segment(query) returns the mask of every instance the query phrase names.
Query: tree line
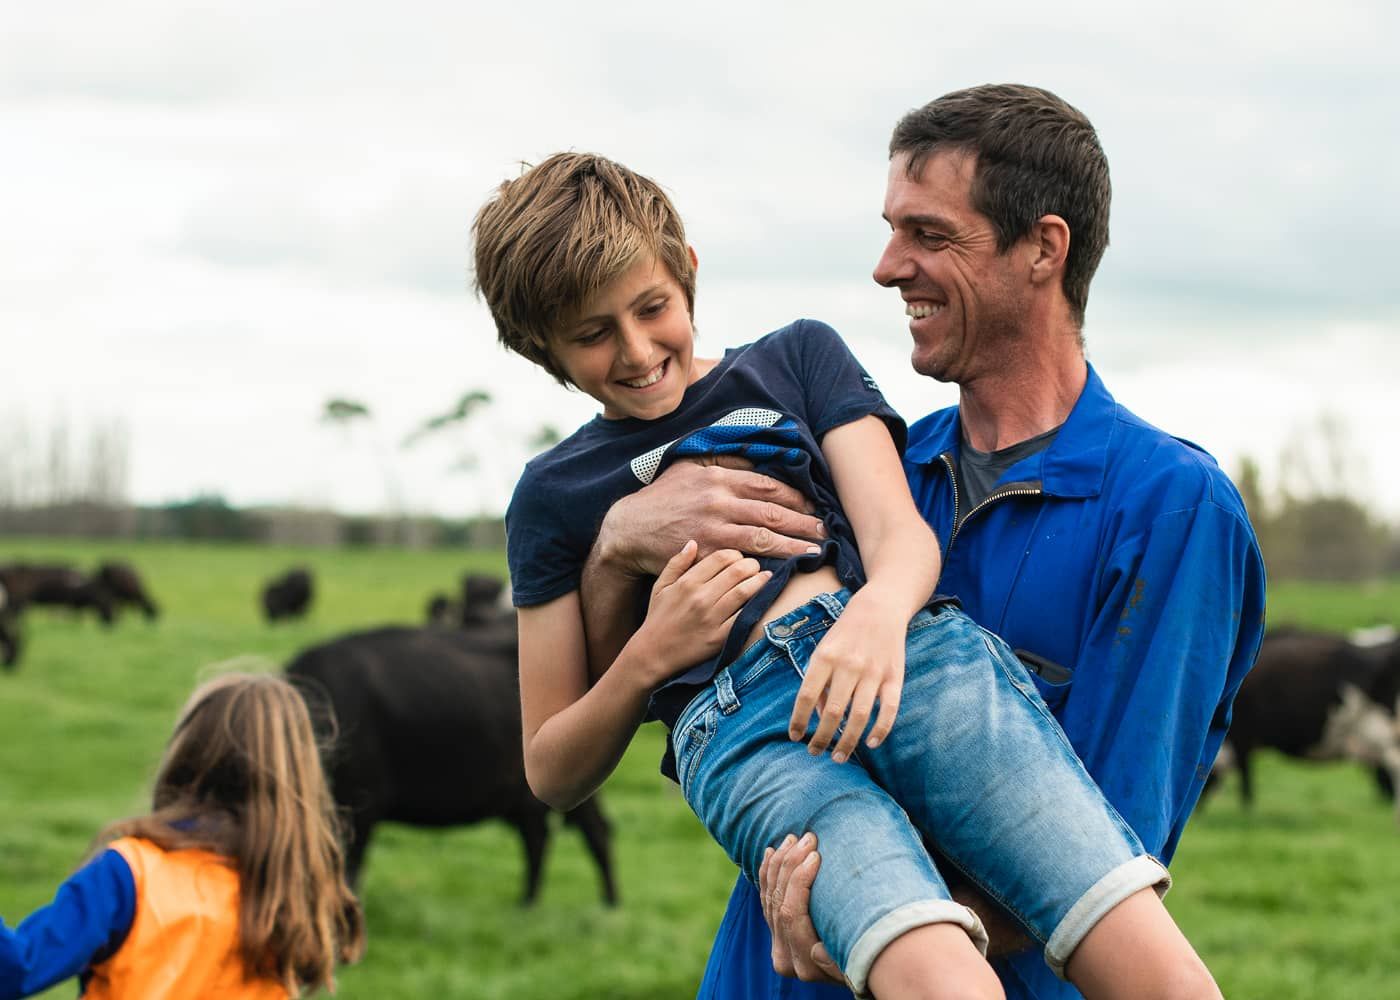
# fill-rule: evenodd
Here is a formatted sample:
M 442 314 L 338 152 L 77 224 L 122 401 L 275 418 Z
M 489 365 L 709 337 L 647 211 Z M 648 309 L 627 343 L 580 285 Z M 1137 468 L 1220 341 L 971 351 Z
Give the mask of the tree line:
M 0 439 L 0 535 L 35 535 L 104 538 L 223 540 L 266 544 L 498 548 L 504 545 L 503 521 L 495 511 L 457 519 L 405 513 L 400 497 L 386 512 L 366 516 L 294 507 L 237 508 L 215 493 L 150 506 L 131 503 L 128 490 L 130 436 L 119 422 L 106 422 L 81 433 L 60 420 L 39 433 L 12 419 Z M 1233 472 L 1260 541 L 1270 579 L 1354 581 L 1400 574 L 1400 528 L 1372 503 L 1363 457 L 1350 445 L 1344 424 L 1325 414 L 1293 435 L 1270 469 L 1273 488 L 1266 488 L 1263 464 L 1246 457 Z M 429 437 L 457 435 L 458 456 L 451 468 L 462 475 L 479 475 L 482 445 L 463 434 L 473 414 L 492 403 L 488 393 L 466 392 L 453 406 L 423 422 L 397 445 L 409 449 Z M 319 420 L 343 431 L 373 422 L 369 406 L 355 400 L 332 399 L 323 404 Z M 523 442 L 533 452 L 557 442 L 558 433 L 545 424 Z M 385 494 L 398 499 L 397 482 Z

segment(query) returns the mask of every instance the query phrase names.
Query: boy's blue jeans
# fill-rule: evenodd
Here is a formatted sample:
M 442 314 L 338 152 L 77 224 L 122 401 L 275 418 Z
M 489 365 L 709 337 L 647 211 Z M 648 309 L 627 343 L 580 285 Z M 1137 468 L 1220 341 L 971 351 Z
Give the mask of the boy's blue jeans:
M 984 951 L 987 937 L 974 913 L 954 901 L 922 842 L 923 837 L 1045 945 L 1045 959 L 1058 974 L 1081 939 L 1114 905 L 1148 885 L 1164 893 L 1170 877 L 1094 785 L 1014 652 L 953 607 L 918 613 L 908 627 L 904 688 L 895 727 L 883 745 L 873 750 L 861 745 L 850 763 L 837 764 L 787 737 L 788 720 L 809 657 L 850 596 L 846 591 L 823 595 L 764 626 L 767 637 L 749 647 L 686 706 L 671 733 L 683 795 L 707 828 L 750 879 L 756 881 L 764 850 L 790 833 L 815 832 L 822 861 L 810 900 L 816 929 L 857 995 L 864 994 L 871 965 L 884 947 L 909 929 L 935 922 L 957 922 Z

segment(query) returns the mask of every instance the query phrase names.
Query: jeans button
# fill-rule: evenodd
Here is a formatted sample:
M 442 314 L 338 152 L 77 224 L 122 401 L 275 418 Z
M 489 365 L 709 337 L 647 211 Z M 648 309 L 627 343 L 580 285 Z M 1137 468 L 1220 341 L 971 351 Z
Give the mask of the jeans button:
M 794 630 L 788 625 L 782 624 L 771 627 L 771 633 L 774 637 L 781 638 L 785 638 L 791 635 Z

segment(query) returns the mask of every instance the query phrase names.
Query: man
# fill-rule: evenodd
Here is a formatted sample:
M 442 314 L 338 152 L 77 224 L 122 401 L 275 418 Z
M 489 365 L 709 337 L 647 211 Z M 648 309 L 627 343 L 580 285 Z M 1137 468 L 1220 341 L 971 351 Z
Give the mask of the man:
M 959 385 L 959 404 L 914 423 L 904 461 L 914 498 L 941 541 L 945 561 L 939 591 L 956 594 L 971 617 L 1022 652 L 1040 690 L 1091 774 L 1151 852 L 1169 861 L 1227 727 L 1232 699 L 1258 648 L 1263 625 L 1264 569 L 1242 502 L 1224 474 L 1205 452 L 1149 426 L 1116 403 L 1085 359 L 1082 331 L 1089 284 L 1108 241 L 1109 170 L 1093 128 L 1083 115 L 1047 91 L 1021 86 L 983 86 L 946 95 L 906 115 L 894 130 L 884 214 L 892 234 L 873 276 L 905 299 L 916 372 Z M 819 530 L 790 493 L 736 470 L 677 467 L 609 512 L 584 581 L 591 647 L 601 659 L 618 640 L 633 583 L 693 536 L 706 548 L 732 546 L 751 551 L 798 553 Z M 809 842 L 779 850 L 762 872 L 762 894 L 741 878 L 721 926 L 699 996 L 708 998 L 846 996 L 839 986 L 803 981 L 835 978 L 805 914 L 806 893 L 820 869 Z M 1054 975 L 1015 921 L 969 889 L 964 895 L 991 931 L 993 964 L 1010 998 L 1075 997 L 1078 993 Z

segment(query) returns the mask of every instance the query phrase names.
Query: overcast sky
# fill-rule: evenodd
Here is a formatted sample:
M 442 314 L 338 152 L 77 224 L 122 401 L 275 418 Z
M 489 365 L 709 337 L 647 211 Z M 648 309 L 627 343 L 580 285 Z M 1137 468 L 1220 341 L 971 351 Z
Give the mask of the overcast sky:
M 804 315 L 833 323 L 909 419 L 955 400 L 954 390 L 913 375 L 901 300 L 869 279 L 887 230 L 880 217 L 889 129 L 903 112 L 950 90 L 985 82 L 1020 81 L 1049 87 L 1090 115 L 1110 160 L 1114 186 L 1112 244 L 1093 286 L 1086 329 L 1091 359 L 1126 406 L 1213 452 L 1232 473 L 1247 452 L 1274 475 L 1281 450 L 1325 419 L 1346 430 L 1351 485 L 1400 517 L 1400 464 L 1388 456 L 1400 417 L 1400 283 L 1394 274 L 1400 219 L 1400 20 L 1389 0 L 1310 6 L 1304 15 L 1275 4 L 1175 3 L 1145 15 L 1132 5 L 874 3 L 522 4 L 415 3 L 177 2 L 69 3 L 5 4 L 0 20 L 0 334 L 8 376 L 0 409 L 0 449 L 38 458 L 54 425 L 81 442 L 98 426 L 125 429 L 133 499 L 156 502 L 216 491 L 237 503 L 276 502 L 464 514 L 500 509 L 542 424 L 568 431 L 596 409 L 496 346 L 488 314 L 469 292 L 467 228 L 478 204 L 521 163 L 563 148 L 601 152 L 659 180 L 672 192 L 701 258 L 696 315 L 703 350 L 713 354 Z M 457 435 L 404 452 L 398 442 L 418 424 L 478 388 L 494 397 Z M 344 432 L 318 420 L 329 397 L 363 400 L 374 420 Z

